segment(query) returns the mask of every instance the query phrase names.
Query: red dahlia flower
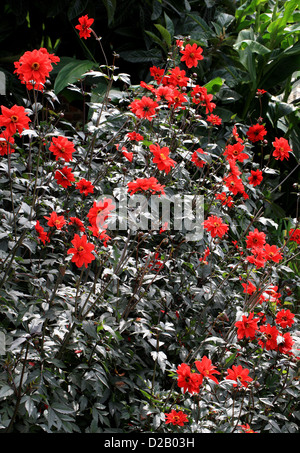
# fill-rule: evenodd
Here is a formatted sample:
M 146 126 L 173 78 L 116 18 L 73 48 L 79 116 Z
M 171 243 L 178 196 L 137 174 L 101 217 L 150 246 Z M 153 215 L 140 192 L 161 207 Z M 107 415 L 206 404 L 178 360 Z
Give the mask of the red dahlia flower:
M 208 231 L 209 231 L 211 235 L 213 238 L 217 236 L 221 238 L 226 234 L 229 228 L 230 227 L 226 224 L 222 222 L 222 219 L 214 215 L 211 215 L 208 219 L 204 221 L 204 228 Z
M 264 139 L 264 137 L 267 133 L 267 132 L 264 126 L 260 124 L 257 123 L 249 128 L 247 135 L 250 141 L 254 143 L 258 141 L 260 141 Z
M 35 227 L 35 229 L 38 235 L 38 237 L 43 243 L 45 246 L 45 242 L 50 242 L 50 240 L 48 236 L 48 234 L 43 228 L 40 224 L 39 221 L 37 221 Z
M 230 144 L 226 146 L 224 154 L 227 158 L 235 161 L 238 160 L 239 162 L 243 162 L 244 160 L 249 158 L 249 155 L 245 153 L 243 153 L 244 147 L 244 145 L 239 142 L 232 145 L 230 145 Z
M 94 188 L 93 184 L 89 181 L 88 181 L 83 178 L 81 180 L 76 183 L 76 188 L 79 189 L 80 193 L 85 195 L 86 197 L 89 193 L 93 193 L 94 189 Z
M 276 316 L 275 322 L 281 326 L 282 328 L 291 327 L 294 322 L 294 319 L 293 319 L 295 315 L 288 309 L 283 309 L 279 311 Z
M 254 318 L 253 320 L 254 312 L 250 313 L 248 317 L 244 315 L 242 317 L 242 321 L 238 321 L 234 324 L 237 328 L 237 336 L 239 340 L 244 338 L 244 337 L 252 339 L 254 339 L 257 328 L 258 330 L 257 322 L 259 322 L 259 318 Z
M 15 142 L 14 138 L 9 135 L 6 129 L 0 134 L 0 155 L 3 156 L 15 152 L 14 148 L 12 146 Z
M 72 155 L 73 152 L 75 152 L 74 144 L 65 137 L 63 136 L 59 136 L 57 137 L 53 137 L 52 140 L 49 150 L 55 155 L 56 159 L 62 158 L 67 162 L 73 160 Z
M 171 168 L 175 166 L 176 162 L 172 159 L 169 156 L 169 149 L 168 147 L 164 147 L 160 148 L 159 144 L 154 144 L 149 147 L 154 156 L 153 163 L 156 163 L 159 170 L 165 171 L 166 174 L 168 174 Z
M 98 201 L 99 202 L 94 201 L 93 206 L 89 211 L 87 217 L 89 221 L 92 226 L 97 227 L 102 226 L 100 227 L 104 228 L 103 222 L 110 216 L 110 212 L 114 210 L 115 209 L 115 205 L 113 205 L 112 200 L 109 198 L 105 198 L 104 200 Z
M 254 380 L 249 376 L 248 377 L 249 371 L 249 369 L 245 368 L 244 368 L 240 365 L 236 366 L 234 365 L 233 364 L 232 369 L 227 369 L 228 376 L 227 374 L 226 379 L 232 380 L 237 382 L 232 387 L 236 387 L 240 385 L 246 387 L 248 387 L 248 383 Z
M 289 233 L 290 239 L 291 241 L 296 242 L 299 246 L 300 244 L 300 230 L 299 228 L 297 229 L 290 229 Z
M 68 225 L 72 225 L 73 226 L 80 231 L 83 232 L 85 231 L 85 228 L 83 223 L 79 218 L 75 217 L 70 217 Z
M 221 201 L 222 205 L 224 206 L 228 206 L 229 208 L 233 206 L 233 199 L 228 193 L 224 192 L 215 195 L 215 198 Z
M 52 63 L 57 63 L 60 59 L 54 55 L 50 55 L 44 47 L 40 49 L 36 49 L 32 51 L 26 51 L 23 55 L 19 60 L 20 61 L 14 63 L 16 69 L 14 71 L 18 76 L 22 83 L 24 83 L 28 89 L 36 89 L 42 91 L 44 87 L 45 82 L 53 68 Z
M 262 181 L 263 180 L 262 171 L 260 171 L 259 169 L 255 171 L 253 170 L 251 170 L 251 176 L 249 177 L 248 178 L 250 184 L 254 186 L 255 186 L 259 185 Z
M 255 230 L 254 231 L 249 233 L 246 239 L 246 246 L 251 249 L 255 247 L 262 248 L 264 245 L 266 241 L 266 237 L 265 233 L 261 232 L 259 232 L 255 227 Z
M 183 388 L 183 392 L 189 391 L 187 392 L 191 393 L 198 393 L 199 391 L 199 385 L 200 385 L 199 381 L 200 375 L 196 373 L 191 372 L 191 370 L 190 366 L 184 363 L 183 363 L 177 367 L 177 375 L 178 373 L 177 385 L 181 388 Z
M 75 177 L 70 168 L 69 168 L 65 166 L 61 169 L 57 170 L 55 173 L 55 178 L 58 184 L 65 188 L 72 185 L 72 182 L 75 181 Z
M 278 345 L 278 349 L 280 353 L 291 355 L 291 350 L 293 346 L 294 342 L 289 332 L 286 332 L 281 338 L 281 340 Z
M 6 127 L 7 135 L 12 136 L 18 131 L 20 135 L 24 129 L 29 129 L 29 122 L 31 121 L 28 117 L 23 106 L 19 106 L 15 105 L 10 109 L 2 105 L 1 107 L 2 113 L 0 116 L 0 127 Z
M 75 247 L 68 249 L 67 254 L 73 254 L 71 261 L 75 263 L 77 267 L 81 268 L 84 264 L 87 269 L 89 263 L 91 263 L 96 257 L 91 253 L 95 248 L 92 243 L 87 242 L 87 238 L 86 234 L 81 237 L 77 234 L 75 234 L 74 238 L 71 242 Z
M 149 120 L 150 121 L 152 121 L 156 113 L 156 108 L 158 107 L 158 103 L 155 101 L 153 101 L 150 97 L 144 96 L 140 99 L 137 99 L 132 102 L 129 106 L 130 110 L 139 118 L 145 118 Z
M 203 59 L 204 58 L 202 55 L 203 50 L 201 47 L 197 47 L 196 43 L 192 44 L 194 45 L 187 44 L 184 49 L 179 51 L 184 55 L 181 57 L 181 61 L 185 62 L 185 63 L 188 68 L 195 67 L 198 65 L 198 61 Z
M 209 115 L 208 115 L 206 119 L 207 119 L 207 121 L 211 123 L 213 125 L 221 125 L 222 123 L 222 119 L 217 115 L 211 114 Z
M 139 178 L 134 181 L 130 182 L 127 184 L 128 188 L 128 193 L 131 195 L 138 192 L 144 192 L 149 191 L 153 194 L 158 193 L 163 195 L 165 194 L 164 190 L 165 186 L 158 183 L 158 181 L 155 177 L 152 177 L 148 178 Z
M 273 142 L 272 143 L 275 149 L 273 152 L 273 155 L 277 161 L 278 160 L 289 159 L 289 154 L 292 150 L 289 145 L 288 141 L 284 138 L 283 137 L 279 138 L 275 138 L 275 141 Z
M 275 325 L 272 327 L 269 323 L 266 325 L 264 325 L 260 327 L 260 331 L 261 331 L 263 335 L 261 339 L 260 341 L 259 339 L 259 345 L 266 349 L 267 350 L 276 350 L 278 346 L 277 341 L 277 337 L 279 333 Z
M 84 15 L 77 20 L 79 20 L 79 24 L 74 27 L 79 30 L 79 34 L 80 38 L 82 38 L 86 39 L 91 36 L 91 28 L 90 28 L 94 21 L 94 19 L 92 18 L 88 18 L 88 15 Z
M 51 217 L 44 216 L 45 219 L 48 220 L 47 225 L 51 227 L 55 227 L 59 230 L 66 224 L 66 220 L 65 220 L 64 216 L 58 216 L 56 212 L 54 211 L 53 210 L 50 216 Z
M 215 376 L 212 375 L 216 374 L 220 374 L 220 372 L 216 370 L 216 367 L 212 365 L 212 363 L 210 359 L 209 359 L 205 356 L 204 355 L 201 361 L 195 361 L 195 365 L 199 372 L 201 377 L 200 380 L 200 385 L 202 384 L 203 378 L 211 379 L 212 380 L 216 383 L 218 384 L 219 383 Z
M 174 425 L 184 426 L 184 422 L 188 422 L 187 416 L 181 411 L 177 412 L 173 409 L 170 413 L 165 413 L 165 418 L 166 416 L 165 422 L 166 424 L 171 423 Z

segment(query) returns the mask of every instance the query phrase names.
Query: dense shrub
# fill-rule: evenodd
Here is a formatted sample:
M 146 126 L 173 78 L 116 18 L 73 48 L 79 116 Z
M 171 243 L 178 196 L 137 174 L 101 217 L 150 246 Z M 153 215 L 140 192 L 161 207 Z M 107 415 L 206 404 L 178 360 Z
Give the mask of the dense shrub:
M 1 432 L 191 432 L 195 433 L 258 432 L 297 432 L 299 425 L 299 412 L 296 405 L 299 394 L 298 368 L 299 352 L 298 308 L 299 296 L 299 240 L 298 204 L 291 218 L 279 218 L 268 210 L 270 200 L 281 182 L 279 166 L 297 157 L 289 140 L 260 115 L 252 116 L 252 122 L 237 120 L 234 114 L 223 118 L 218 106 L 222 79 L 216 76 L 202 85 L 198 71 L 209 57 L 209 47 L 204 50 L 198 42 L 183 36 L 169 43 L 169 53 L 164 65 L 149 67 L 149 79 L 132 86 L 129 75 L 118 71 L 116 65 L 91 65 L 87 62 L 59 71 L 52 91 L 47 81 L 60 59 L 45 49 L 28 50 L 15 64 L 15 75 L 28 94 L 22 105 L 2 105 L 0 118 L 1 134 L 1 348 Z M 74 125 L 65 120 L 57 95 L 63 85 L 83 97 L 86 112 L 81 124 Z M 174 198 L 187 196 L 194 200 L 180 228 L 175 228 L 176 212 Z M 166 212 L 153 209 L 154 195 L 156 201 L 170 201 L 170 222 L 155 225 L 150 221 Z M 88 41 L 98 37 L 92 23 L 83 15 L 77 28 L 80 38 Z M 189 223 L 195 219 L 200 195 L 203 201 L 203 219 L 195 237 L 190 235 Z M 253 92 L 251 102 L 258 108 L 269 93 L 261 87 Z M 115 219 L 113 206 L 122 207 L 125 197 L 128 208 Z M 139 221 L 148 221 L 147 229 L 139 229 Z

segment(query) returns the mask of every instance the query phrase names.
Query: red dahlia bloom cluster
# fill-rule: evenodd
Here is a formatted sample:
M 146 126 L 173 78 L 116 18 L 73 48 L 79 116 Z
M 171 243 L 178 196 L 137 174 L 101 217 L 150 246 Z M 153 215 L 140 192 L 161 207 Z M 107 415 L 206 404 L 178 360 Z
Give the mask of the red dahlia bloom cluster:
M 149 191 L 153 194 L 158 193 L 161 195 L 165 194 L 164 190 L 165 186 L 158 183 L 158 181 L 155 177 L 151 177 L 149 178 L 139 178 L 134 181 L 130 182 L 127 184 L 128 188 L 128 192 L 131 196 L 132 195 L 138 192 L 145 192 Z
M 177 372 L 178 376 L 177 381 L 177 385 L 182 388 L 184 392 L 188 391 L 190 393 L 199 393 L 200 386 L 202 385 L 204 379 L 209 379 L 217 384 L 219 383 L 214 374 L 220 374 L 220 373 L 212 363 L 210 359 L 205 356 L 203 356 L 202 360 L 196 360 L 195 365 L 199 373 L 193 372 L 190 366 L 184 363 L 183 363 L 177 367 Z
M 246 239 L 246 245 L 248 249 L 251 249 L 252 255 L 247 257 L 246 260 L 253 264 L 258 268 L 264 267 L 267 261 L 272 261 L 278 263 L 283 257 L 280 249 L 275 245 L 271 245 L 266 243 L 266 237 L 265 233 L 259 232 L 256 228 L 254 231 L 249 233 Z

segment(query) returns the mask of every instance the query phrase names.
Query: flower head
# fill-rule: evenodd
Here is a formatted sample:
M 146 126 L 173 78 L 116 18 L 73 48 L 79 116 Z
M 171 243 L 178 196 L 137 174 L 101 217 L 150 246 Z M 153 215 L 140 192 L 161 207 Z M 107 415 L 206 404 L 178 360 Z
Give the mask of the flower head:
M 256 332 L 258 328 L 257 324 L 259 320 L 259 318 L 254 318 L 253 320 L 254 312 L 250 313 L 248 317 L 244 315 L 242 316 L 242 320 L 235 323 L 235 325 L 237 328 L 237 335 L 238 339 L 243 339 L 244 337 L 252 339 L 254 339 L 255 335 Z
M 217 236 L 221 238 L 226 234 L 229 228 L 230 227 L 226 224 L 222 222 L 222 219 L 214 215 L 211 215 L 208 219 L 204 221 L 204 228 L 208 231 L 209 231 L 211 235 L 213 238 Z
M 261 141 L 267 133 L 266 129 L 265 129 L 264 125 L 258 123 L 252 126 L 251 126 L 247 132 L 247 135 L 250 141 L 254 143 L 258 141 Z
M 277 337 L 279 333 L 276 327 L 277 326 L 272 326 L 269 323 L 260 327 L 260 330 L 263 335 L 261 339 L 259 342 L 260 346 L 261 346 L 267 350 L 276 350 L 278 346 L 277 341 Z
M 2 156 L 13 153 L 15 151 L 12 145 L 14 145 L 15 142 L 14 137 L 10 136 L 7 131 L 6 128 L 0 135 L 0 155 Z
M 165 171 L 166 174 L 168 174 L 171 168 L 175 166 L 176 162 L 172 159 L 169 156 L 169 148 L 167 147 L 162 147 L 162 148 L 157 144 L 152 144 L 154 145 L 150 145 L 150 150 L 153 154 L 154 156 L 153 163 L 156 163 L 159 170 Z
M 291 327 L 294 322 L 294 319 L 292 319 L 296 316 L 288 309 L 283 309 L 279 311 L 276 316 L 275 322 L 283 328 L 290 327 Z
M 201 377 L 200 384 L 202 384 L 203 378 L 211 379 L 213 381 L 217 384 L 219 383 L 214 374 L 220 374 L 220 372 L 216 370 L 216 367 L 212 364 L 211 360 L 206 357 L 207 356 L 203 356 L 202 360 L 200 362 L 199 360 L 195 361 L 195 365 L 200 374 Z
M 48 226 L 52 227 L 56 227 L 59 231 L 66 223 L 66 221 L 64 217 L 65 216 L 60 216 L 54 211 L 53 210 L 50 216 L 51 217 L 44 216 L 45 219 L 48 220 Z
M 7 134 L 12 137 L 17 131 L 20 135 L 24 129 L 29 129 L 29 122 L 31 121 L 28 117 L 24 107 L 15 105 L 10 109 L 2 105 L 1 107 L 2 113 L 0 116 L 0 127 L 6 127 Z
M 183 363 L 177 367 L 177 372 L 178 376 L 177 381 L 177 385 L 181 388 L 183 388 L 183 392 L 189 391 L 187 392 L 191 393 L 198 393 L 200 384 L 199 381 L 200 375 L 192 372 L 190 366 L 184 363 Z
M 261 232 L 259 232 L 255 227 L 255 230 L 254 231 L 249 233 L 246 239 L 246 246 L 251 249 L 255 247 L 262 248 L 264 245 L 266 241 L 266 237 L 265 233 Z
M 87 238 L 86 234 L 81 237 L 77 234 L 75 234 L 74 238 L 71 242 L 75 247 L 68 249 L 67 253 L 73 255 L 71 261 L 75 263 L 77 267 L 81 268 L 84 264 L 87 269 L 89 263 L 93 261 L 96 257 L 91 253 L 95 247 L 92 243 L 87 242 Z
M 144 96 L 140 99 L 137 99 L 132 102 L 129 106 L 130 110 L 139 118 L 145 118 L 150 121 L 152 121 L 156 113 L 156 108 L 158 107 L 158 103 L 155 101 L 153 101 L 150 97 Z
M 79 189 L 80 193 L 85 195 L 86 197 L 89 193 L 93 193 L 94 189 L 94 188 L 93 184 L 89 181 L 88 181 L 83 178 L 76 183 L 76 188 Z
M 189 44 L 186 45 L 184 49 L 180 50 L 180 53 L 184 54 L 181 58 L 181 61 L 185 62 L 185 63 L 188 68 L 195 67 L 198 65 L 198 61 L 203 59 L 204 58 L 202 55 L 203 50 L 200 46 L 199 48 L 195 42 L 193 45 Z
M 165 422 L 166 424 L 171 423 L 174 425 L 184 426 L 184 422 L 188 422 L 187 416 L 181 411 L 176 412 L 173 408 L 170 413 L 165 413 Z
M 50 242 L 50 240 L 48 236 L 48 234 L 43 228 L 40 224 L 39 221 L 37 221 L 35 227 L 35 229 L 38 235 L 38 237 L 45 246 L 45 242 Z
M 79 20 L 79 24 L 74 27 L 79 30 L 79 34 L 80 38 L 82 38 L 86 39 L 91 36 L 91 28 L 90 28 L 94 21 L 94 19 L 92 18 L 88 18 L 88 15 L 84 15 L 77 20 Z
M 57 137 L 53 137 L 52 140 L 49 150 L 55 155 L 56 161 L 60 158 L 62 158 L 67 162 L 71 161 L 73 159 L 71 154 L 75 151 L 74 144 L 65 137 L 63 136 L 59 136 Z
M 251 176 L 248 177 L 249 183 L 254 186 L 255 186 L 259 185 L 262 181 L 263 180 L 262 171 L 260 171 L 259 169 L 255 171 L 253 170 L 251 170 Z
M 43 92 L 44 84 L 53 68 L 52 63 L 57 63 L 60 59 L 54 55 L 50 55 L 44 47 L 40 49 L 35 49 L 32 51 L 26 51 L 21 57 L 18 62 L 14 63 L 16 69 L 14 71 L 18 76 L 22 83 L 26 84 L 27 89 L 36 89 Z
M 289 145 L 288 141 L 284 138 L 283 137 L 279 138 L 275 138 L 275 141 L 273 142 L 272 143 L 274 147 L 273 156 L 274 156 L 276 160 L 280 160 L 289 159 L 289 154 L 292 150 Z
M 226 379 L 227 379 L 235 381 L 237 382 L 233 384 L 233 387 L 241 386 L 248 387 L 248 383 L 252 381 L 253 380 L 249 375 L 248 377 L 249 371 L 249 369 L 245 368 L 243 368 L 241 364 L 237 366 L 233 365 L 231 369 L 227 369 L 227 374 Z
M 61 185 L 64 188 L 68 188 L 66 187 L 71 186 L 73 181 L 75 181 L 75 177 L 70 168 L 69 168 L 65 166 L 66 167 L 64 167 L 60 169 L 55 172 L 55 178 L 57 182 L 57 184 Z

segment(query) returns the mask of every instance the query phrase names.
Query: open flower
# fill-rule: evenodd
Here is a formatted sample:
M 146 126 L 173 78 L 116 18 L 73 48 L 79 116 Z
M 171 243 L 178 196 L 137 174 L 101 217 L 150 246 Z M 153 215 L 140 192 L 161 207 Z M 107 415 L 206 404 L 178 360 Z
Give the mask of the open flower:
M 204 221 L 204 228 L 210 233 L 213 238 L 217 236 L 221 238 L 226 234 L 229 228 L 228 224 L 223 223 L 222 219 L 214 215 L 211 215 L 208 219 Z
M 60 158 L 62 158 L 67 162 L 71 161 L 73 158 L 72 159 L 72 154 L 75 150 L 73 143 L 63 136 L 59 136 L 57 137 L 53 137 L 52 140 L 49 150 L 55 155 L 56 161 Z
M 27 89 L 35 89 L 43 92 L 45 82 L 53 68 L 52 63 L 56 63 L 61 60 L 52 54 L 48 53 L 47 49 L 43 48 L 39 49 L 35 49 L 32 51 L 26 51 L 17 62 L 14 63 L 15 69 L 14 73 L 16 73 L 21 81 L 21 83 L 25 84 Z
M 252 142 L 254 143 L 260 141 L 264 139 L 264 137 L 267 133 L 266 129 L 265 129 L 264 125 L 257 123 L 249 128 L 247 132 L 248 139 Z
M 91 36 L 91 28 L 90 28 L 94 21 L 94 19 L 92 18 L 88 18 L 88 15 L 84 15 L 77 20 L 79 20 L 79 24 L 74 27 L 79 30 L 79 34 L 80 38 L 82 38 L 86 39 Z
M 236 366 L 234 365 L 233 364 L 232 369 L 227 369 L 227 374 L 226 379 L 227 379 L 235 381 L 237 382 L 233 384 L 233 387 L 241 386 L 248 387 L 248 383 L 254 380 L 249 376 L 248 377 L 249 371 L 249 369 L 245 368 L 244 368 L 240 365 Z
M 94 188 L 93 184 L 89 181 L 88 181 L 83 178 L 76 183 L 76 188 L 79 189 L 80 193 L 85 195 L 86 197 L 89 193 L 93 193 L 94 189 Z
M 200 385 L 202 384 L 203 378 L 211 379 L 213 381 L 217 384 L 219 383 L 214 374 L 220 374 L 220 372 L 216 370 L 216 368 L 212 363 L 210 359 L 209 359 L 205 356 L 204 355 L 201 361 L 198 361 L 200 360 L 195 361 L 195 365 L 200 374 L 201 378 L 200 379 Z
M 69 168 L 65 166 L 66 167 L 64 167 L 60 169 L 55 172 L 55 178 L 58 184 L 65 188 L 72 185 L 72 182 L 75 181 L 75 177 L 70 168 Z
M 66 223 L 66 221 L 64 217 L 65 216 L 60 216 L 54 211 L 53 210 L 50 216 L 51 217 L 44 216 L 45 219 L 48 220 L 48 226 L 52 227 L 56 227 L 59 231 Z
M 150 145 L 150 150 L 153 154 L 154 156 L 153 163 L 156 163 L 158 169 L 163 171 L 167 174 L 168 174 L 171 168 L 175 166 L 176 162 L 172 159 L 169 156 L 169 149 L 168 147 L 164 147 L 160 148 L 161 147 L 157 144 L 152 144 L 154 145 Z
M 86 234 L 81 237 L 77 234 L 75 234 L 74 238 L 71 242 L 75 247 L 68 249 L 67 253 L 73 255 L 71 261 L 75 263 L 77 267 L 81 268 L 84 264 L 87 269 L 89 263 L 93 261 L 96 257 L 91 253 L 95 247 L 92 243 L 87 242 L 87 238 Z
M 248 317 L 244 315 L 242 316 L 242 320 L 235 323 L 235 325 L 237 328 L 237 336 L 239 340 L 244 338 L 244 337 L 252 339 L 254 339 L 256 332 L 258 328 L 257 323 L 259 322 L 259 318 L 254 318 L 253 320 L 254 312 L 250 313 Z
M 288 309 L 283 309 L 279 311 L 276 316 L 275 322 L 283 328 L 290 327 L 291 327 L 294 322 L 294 319 L 292 319 L 296 316 Z
M 3 105 L 1 106 L 2 112 L 0 116 L 0 127 L 6 127 L 7 134 L 11 137 L 17 132 L 20 134 L 22 133 L 24 129 L 29 129 L 29 122 L 31 121 L 28 117 L 24 107 L 15 105 L 9 109 Z
M 200 46 L 199 48 L 196 43 L 192 44 L 187 44 L 184 49 L 180 50 L 180 53 L 184 54 L 181 58 L 181 61 L 185 62 L 185 63 L 188 68 L 195 67 L 198 65 L 198 61 L 202 60 L 204 58 L 202 54 L 203 50 Z
M 280 160 L 289 159 L 289 154 L 292 150 L 289 145 L 288 141 L 284 138 L 283 137 L 279 138 L 275 138 L 275 141 L 273 142 L 272 143 L 274 147 L 273 156 L 274 156 L 276 160 Z
M 165 413 L 165 418 L 166 416 L 165 422 L 166 424 L 171 423 L 174 425 L 184 426 L 184 422 L 188 422 L 187 416 L 181 411 L 176 412 L 173 408 L 170 413 Z

